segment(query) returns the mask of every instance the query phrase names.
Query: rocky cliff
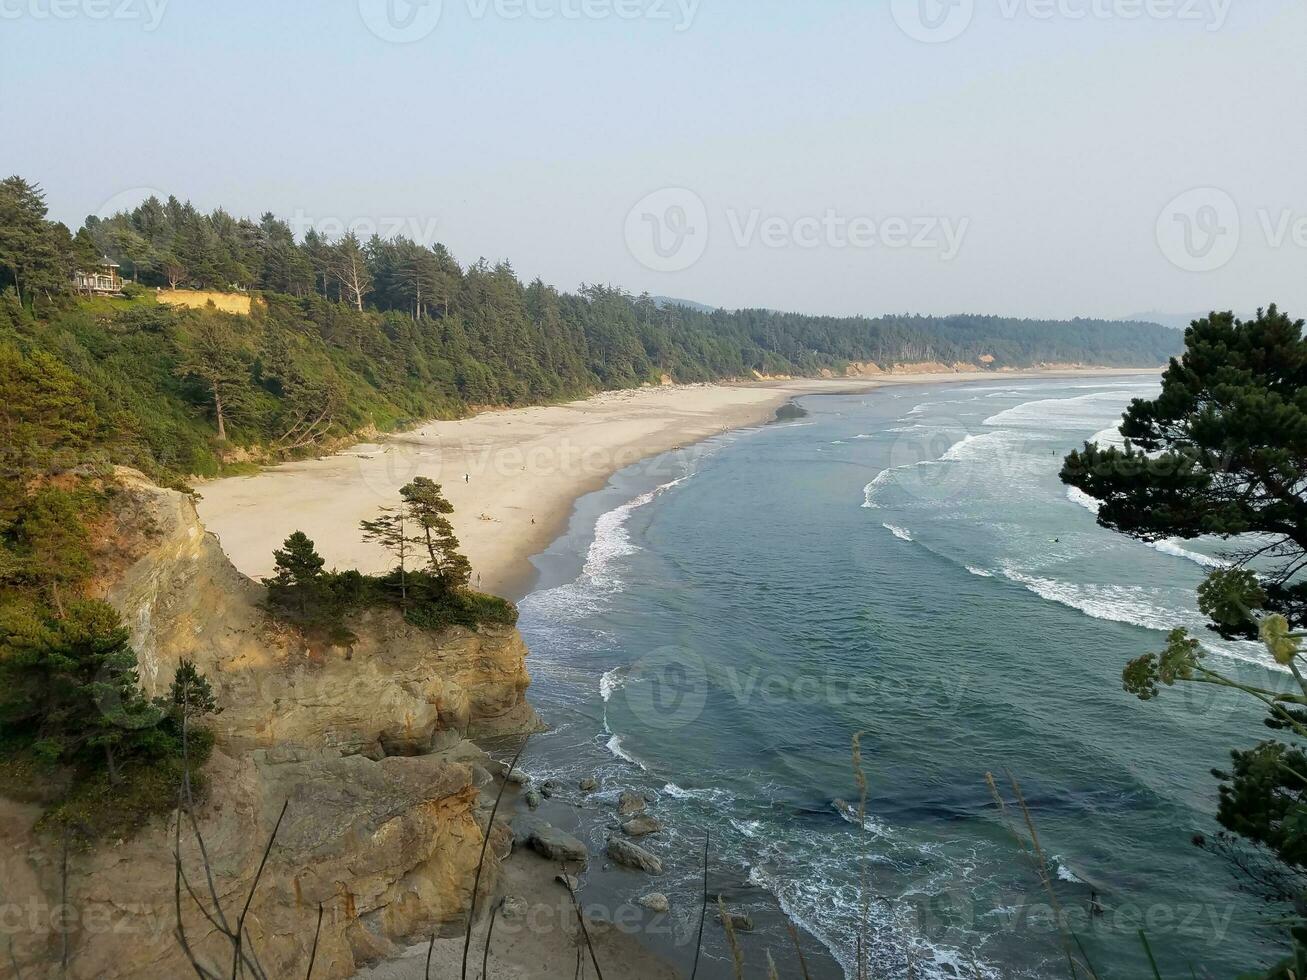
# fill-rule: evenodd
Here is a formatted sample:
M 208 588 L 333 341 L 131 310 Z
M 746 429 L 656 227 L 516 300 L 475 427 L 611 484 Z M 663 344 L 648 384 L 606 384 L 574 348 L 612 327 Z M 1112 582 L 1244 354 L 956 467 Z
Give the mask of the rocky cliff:
M 177 883 L 174 863 L 175 825 L 160 822 L 132 841 L 103 844 L 92 853 L 70 855 L 65 893 L 60 848 L 30 830 L 39 810 L 28 804 L 0 799 L 0 907 L 22 910 L 22 928 L 12 930 L 14 958 L 24 977 L 60 975 L 66 922 L 70 977 L 177 977 L 193 973 L 175 937 L 177 887 L 188 936 L 200 955 L 230 964 L 231 948 L 185 891 L 193 887 L 213 914 L 215 893 L 231 925 L 239 915 L 282 807 L 284 818 L 246 919 L 247 933 L 268 977 L 304 976 L 321 904 L 322 928 L 313 977 L 350 977 L 361 964 L 464 914 L 488 820 L 484 787 L 496 764 L 467 738 L 528 732 L 539 725 L 526 700 L 525 646 L 515 629 L 452 630 L 436 635 L 413 627 L 388 610 L 349 623 L 359 640 L 350 647 L 315 646 L 269 619 L 260 606 L 263 588 L 237 572 L 200 524 L 189 496 L 158 488 L 134 471 L 121 470 L 111 518 L 98 530 L 103 572 L 97 586 L 130 626 L 147 694 L 165 692 L 181 659 L 193 660 L 211 681 L 223 711 L 212 720 L 218 744 L 206 771 L 209 792 L 197 815 L 212 873 L 211 887 L 195 833 L 185 826 L 179 840 L 185 879 Z M 495 826 L 485 887 L 493 885 L 496 861 L 511 843 L 506 829 Z M 0 977 L 13 969 L 7 957 L 0 957 Z

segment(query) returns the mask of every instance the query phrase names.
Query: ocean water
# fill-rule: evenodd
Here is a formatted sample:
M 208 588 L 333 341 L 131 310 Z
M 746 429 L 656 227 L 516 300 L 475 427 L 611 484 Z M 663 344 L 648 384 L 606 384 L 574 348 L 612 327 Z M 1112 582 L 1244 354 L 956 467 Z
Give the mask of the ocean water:
M 693 957 L 704 834 L 710 833 L 711 888 L 759 924 L 743 941 L 751 975 L 762 975 L 766 949 L 794 976 L 792 948 L 780 910 L 799 923 L 813 976 L 850 976 L 861 932 L 874 977 L 1067 977 L 1059 914 L 1103 977 L 1151 976 L 1138 932 L 1142 927 L 1165 975 L 1227 977 L 1272 958 L 1278 938 L 1265 909 L 1222 863 L 1191 845 L 1194 833 L 1212 833 L 1216 783 L 1208 770 L 1257 737 L 1259 712 L 1222 691 L 1176 689 L 1145 705 L 1120 690 L 1125 661 L 1164 644 L 1165 630 L 1181 624 L 1203 632 L 1193 590 L 1221 552 L 1216 542 L 1136 542 L 1095 525 L 1094 502 L 1057 481 L 1062 456 L 1085 440 L 1120 441 L 1115 427 L 1131 398 L 1154 395 L 1157 383 L 1138 377 L 885 388 L 865 395 L 805 397 L 806 417 L 737 432 L 631 468 L 579 504 L 568 532 L 537 560 L 541 583 L 520 605 L 536 706 L 553 729 L 530 744 L 523 766 L 537 778 L 599 776 L 602 789 L 564 819 L 600 852 L 619 790 L 646 790 L 669 830 L 642 842 L 668 862 L 659 880 L 592 865 L 581 898 L 611 909 L 656 887 L 673 897 L 673 914 L 633 925 L 683 966 Z M 1256 646 L 1206 636 L 1212 662 L 1239 676 L 1276 681 Z M 1010 779 L 1018 779 L 1042 844 L 1042 863 L 1012 833 L 1023 824 Z M 721 930 L 709 924 L 700 976 L 730 975 Z M 849 742 L 860 731 L 868 791 L 865 822 L 859 821 Z M 985 776 L 992 773 L 1009 806 L 997 808 Z M 1091 891 L 1105 912 L 1089 914 Z

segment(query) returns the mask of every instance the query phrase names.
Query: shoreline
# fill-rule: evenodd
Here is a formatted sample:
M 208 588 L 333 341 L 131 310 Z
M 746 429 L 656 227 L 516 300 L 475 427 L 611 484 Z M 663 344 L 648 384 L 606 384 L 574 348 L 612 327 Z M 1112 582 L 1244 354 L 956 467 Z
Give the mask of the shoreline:
M 293 531 L 302 530 L 314 541 L 329 566 L 380 574 L 391 565 L 386 553 L 359 538 L 358 522 L 397 502 L 399 488 L 418 475 L 440 482 L 454 507 L 453 526 L 474 568 L 473 587 L 518 601 L 537 578 L 532 561 L 565 530 L 578 499 L 603 487 L 616 472 L 643 460 L 692 445 L 719 434 L 771 421 L 779 408 L 796 397 L 818 394 L 854 394 L 894 386 L 1160 373 L 1161 368 L 1060 368 L 1028 371 L 897 374 L 863 378 L 779 380 L 745 383 L 666 386 L 607 392 L 566 404 L 486 411 L 462 420 L 429 422 L 376 443 L 358 443 L 327 456 L 275 465 L 250 476 L 225 477 L 199 484 L 199 514 L 238 570 L 255 579 L 272 574 L 272 552 Z
M 532 561 L 567 531 L 582 498 L 607 486 L 617 472 L 633 464 L 688 447 L 722 433 L 771 422 L 783 405 L 810 394 L 858 394 L 886 387 L 1157 374 L 1155 370 L 1107 369 L 1062 370 L 905 375 L 860 379 L 760 382 L 755 384 L 674 386 L 607 393 L 567 405 L 487 412 L 462 421 L 429 423 L 379 444 L 359 444 L 330 457 L 274 467 L 255 476 L 213 481 L 202 488 L 201 515 L 241 571 L 252 575 L 271 572 L 271 552 L 285 535 L 308 521 L 332 522 L 304 528 L 331 565 L 368 550 L 355 544 L 357 521 L 396 499 L 398 487 L 419 474 L 443 481 L 455 508 L 455 528 L 482 577 L 481 588 L 519 599 L 537 584 L 542 573 Z M 516 934 L 510 920 L 500 924 L 492 962 L 504 976 L 568 976 L 574 972 L 578 937 L 569 898 L 553 878 L 558 866 L 516 850 L 506 863 L 500 896 L 526 905 L 529 919 L 541 918 Z M 660 921 L 633 907 L 612 882 L 602 855 L 595 854 L 590 893 L 581 897 L 588 927 L 603 935 L 602 958 L 615 977 L 675 977 L 680 966 L 667 956 L 675 951 L 643 931 Z M 520 793 L 510 791 L 503 802 L 513 824 L 546 816 L 577 834 L 595 818 L 581 815 L 586 806 L 559 799 L 538 815 L 525 806 Z M 425 942 L 358 974 L 370 980 L 408 980 L 424 974 Z M 818 974 L 840 976 L 839 964 L 806 925 L 797 923 Z M 437 942 L 437 962 L 454 961 L 462 945 L 455 936 Z M 772 915 L 795 922 L 772 895 Z M 482 914 L 474 930 L 476 946 L 481 946 L 486 920 Z M 703 966 L 712 977 L 725 969 L 710 958 Z M 269 527 L 268 512 L 281 516 L 281 527 Z

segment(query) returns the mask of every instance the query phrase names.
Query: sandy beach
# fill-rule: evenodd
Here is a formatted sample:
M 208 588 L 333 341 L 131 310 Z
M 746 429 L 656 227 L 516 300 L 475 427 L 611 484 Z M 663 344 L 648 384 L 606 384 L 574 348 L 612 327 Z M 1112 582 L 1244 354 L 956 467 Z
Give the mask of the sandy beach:
M 253 476 L 220 479 L 200 485 L 199 515 L 241 572 L 256 578 L 272 573 L 272 552 L 292 531 L 301 530 L 314 540 L 329 567 L 380 573 L 392 564 L 378 547 L 360 540 L 359 522 L 398 502 L 398 489 L 418 475 L 440 482 L 455 508 L 455 529 L 474 567 L 474 584 L 484 591 L 519 599 L 534 577 L 529 558 L 545 549 L 563 528 L 577 498 L 603 486 L 613 473 L 642 459 L 690 445 L 716 434 L 770 420 L 781 405 L 800 395 L 865 391 L 888 385 L 942 383 L 1078 375 L 1121 375 L 1124 369 L 1062 369 L 1049 371 L 903 374 L 864 379 L 768 381 L 750 384 L 667 386 L 608 392 L 568 404 L 486 412 L 464 420 L 432 422 L 374 444 L 359 444 L 331 456 L 270 467 Z

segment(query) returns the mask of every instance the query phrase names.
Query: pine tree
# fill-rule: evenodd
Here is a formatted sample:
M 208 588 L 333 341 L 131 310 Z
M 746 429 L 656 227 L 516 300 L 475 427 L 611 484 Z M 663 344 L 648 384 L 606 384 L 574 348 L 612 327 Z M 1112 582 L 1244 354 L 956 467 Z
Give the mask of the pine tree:
M 264 579 L 272 603 L 283 608 L 294 607 L 301 617 L 305 617 L 321 598 L 324 559 L 316 552 L 314 542 L 301 531 L 295 531 L 285 541 L 282 548 L 274 551 L 275 574 L 272 578 Z
M 400 490 L 409 517 L 421 533 L 421 541 L 427 551 L 429 567 L 445 591 L 452 591 L 465 587 L 470 577 L 471 569 L 470 563 L 458 550 L 459 544 L 447 515 L 453 513 L 453 507 L 443 495 L 440 485 L 425 477 L 418 477 Z
M 382 508 L 382 515 L 374 520 L 360 522 L 364 540 L 374 542 L 395 556 L 401 593 L 401 608 L 408 608 L 408 559 L 413 547 L 422 541 L 410 535 L 406 508 L 394 508 Z
M 179 375 L 197 380 L 203 385 L 214 413 L 218 440 L 227 439 L 226 422 L 244 407 L 248 397 L 249 371 L 242 358 L 240 348 L 234 335 L 238 318 L 202 311 L 181 343 L 181 357 L 176 370 Z
M 129 645 L 129 635 L 115 611 L 102 601 L 70 602 L 63 618 L 45 621 L 30 613 L 9 613 L 0 636 L 0 690 L 4 691 L 0 720 L 32 729 L 37 753 L 51 762 L 71 763 L 92 753 L 102 759 L 112 784 L 119 782 L 121 761 L 130 754 L 157 750 L 161 744 L 158 728 L 163 712 L 143 697 L 138 685 L 136 654 Z
M 194 719 L 207 714 L 222 713 L 209 682 L 191 660 L 181 660 L 167 697 L 157 699 L 155 703 L 173 719 L 179 730 Z

